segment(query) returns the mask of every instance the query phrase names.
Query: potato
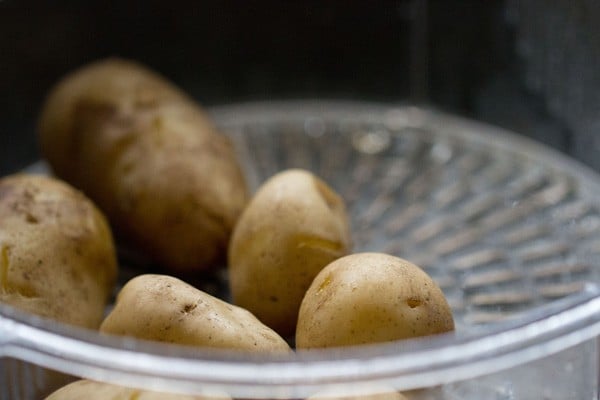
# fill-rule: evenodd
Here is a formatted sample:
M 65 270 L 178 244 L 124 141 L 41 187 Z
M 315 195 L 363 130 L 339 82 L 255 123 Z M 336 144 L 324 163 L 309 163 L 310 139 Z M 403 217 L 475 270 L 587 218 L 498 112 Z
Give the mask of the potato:
M 338 396 L 334 396 L 312 397 L 308 400 L 408 400 L 408 398 L 401 393 L 397 392 L 385 392 L 387 393 L 365 394 L 347 395 L 342 397 Z
M 87 380 L 79 380 L 61 388 L 46 398 L 46 400 L 138 400 L 218 400 L 226 400 L 231 398 L 227 396 L 223 396 L 203 395 L 197 396 L 163 393 L 127 388 L 115 385 Z
M 359 388 L 353 387 L 333 387 L 314 394 L 305 400 L 409 400 L 406 396 L 399 392 L 394 390 L 390 387 L 385 387 L 382 385 L 372 385 L 366 384 Z
M 81 189 L 92 198 L 107 215 L 117 234 L 131 246 L 171 271 L 182 272 L 205 270 L 223 260 L 232 229 L 248 198 L 244 177 L 229 139 L 218 131 L 203 110 L 182 92 L 159 75 L 136 63 L 117 59 L 108 59 L 86 66 L 64 78 L 50 93 L 42 111 L 39 124 L 39 136 L 42 152 L 55 174 Z
M 0 179 L 0 301 L 29 312 L 70 324 L 96 329 L 102 320 L 104 309 L 116 279 L 117 271 L 116 255 L 111 232 L 103 215 L 83 194 L 64 183 L 52 178 L 40 176 L 17 174 Z
M 235 228 L 229 249 L 229 274 L 231 295 L 234 303 L 249 310 L 267 325 L 283 335 L 294 334 L 299 306 L 305 292 L 318 272 L 332 261 L 348 253 L 351 245 L 348 220 L 343 200 L 320 179 L 306 171 L 294 169 L 278 173 L 263 184 L 247 206 Z
M 358 253 L 338 259 L 323 269 L 312 283 L 301 304 L 296 335 L 296 348 L 317 348 L 347 346 L 390 341 L 442 333 L 454 330 L 454 324 L 451 310 L 441 290 L 431 278 L 421 269 L 408 261 L 382 253 Z
M 135 277 L 126 284 L 118 295 L 115 307 L 102 323 L 100 330 L 105 333 L 137 337 L 142 339 L 198 346 L 233 349 L 254 352 L 291 352 L 288 344 L 278 335 L 259 321 L 249 312 L 243 309 L 229 304 L 197 289 L 176 278 L 168 276 L 147 274 Z
M 312 396 L 306 400 L 408 400 L 408 398 L 402 394 L 398 392 L 388 392 L 386 393 L 368 394 L 346 395 L 342 395 L 338 396 L 329 394 L 321 396 L 322 395 Z

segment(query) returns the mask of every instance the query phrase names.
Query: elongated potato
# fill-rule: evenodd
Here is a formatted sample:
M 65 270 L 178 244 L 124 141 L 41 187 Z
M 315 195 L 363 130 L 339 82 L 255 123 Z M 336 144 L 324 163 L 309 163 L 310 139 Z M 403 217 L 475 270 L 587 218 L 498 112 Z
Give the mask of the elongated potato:
M 335 347 L 374 343 L 438 334 L 454 330 L 454 324 L 451 310 L 440 288 L 425 272 L 415 265 L 403 259 L 380 253 L 360 253 L 341 258 L 326 266 L 313 281 L 301 304 L 296 334 L 296 348 L 312 348 Z
M 283 335 L 293 334 L 301 301 L 313 278 L 330 262 L 348 253 L 351 245 L 348 220 L 343 200 L 320 179 L 306 171 L 294 169 L 281 172 L 265 182 L 252 199 L 240 218 L 233 235 L 229 250 L 229 275 L 231 292 L 234 303 L 249 310 L 263 322 Z
M 254 352 L 287 352 L 291 351 L 287 343 L 278 335 L 259 321 L 249 312 L 207 294 L 176 278 L 164 275 L 147 274 L 134 278 L 127 283 L 119 293 L 115 307 L 102 323 L 100 330 L 105 333 L 136 337 L 142 339 L 196 346 L 233 349 Z
M 83 194 L 64 183 L 48 177 L 20 174 L 6 177 L 0 180 L 0 301 L 32 313 L 67 323 L 89 328 L 97 328 L 102 320 L 104 309 L 116 279 L 117 267 L 115 252 L 112 236 L 105 218 Z
M 79 380 L 61 388 L 46 398 L 46 400 L 145 400 L 228 400 L 232 398 L 226 396 L 202 395 L 198 396 L 184 395 L 165 393 L 127 388 L 115 385 L 87 380 Z
M 196 271 L 206 269 L 223 260 L 232 229 L 247 200 L 246 185 L 230 141 L 218 131 L 203 110 L 182 92 L 159 75 L 136 63 L 115 59 L 108 59 L 84 67 L 65 77 L 51 92 L 43 108 L 39 124 L 39 135 L 42 152 L 56 174 L 81 189 L 93 199 L 106 214 L 119 236 L 156 262 L 174 271 Z

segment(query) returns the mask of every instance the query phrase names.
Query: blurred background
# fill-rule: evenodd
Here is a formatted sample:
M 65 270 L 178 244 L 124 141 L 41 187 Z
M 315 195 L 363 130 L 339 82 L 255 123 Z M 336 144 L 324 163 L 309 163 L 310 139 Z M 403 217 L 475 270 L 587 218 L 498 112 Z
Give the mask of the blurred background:
M 315 1 L 170 0 L 122 1 L 30 1 L 0 0 L 0 174 L 16 171 L 39 158 L 35 136 L 35 122 L 46 92 L 60 77 L 77 66 L 102 57 L 117 56 L 136 59 L 165 74 L 206 106 L 265 99 L 346 99 L 430 106 L 505 127 L 544 143 L 576 158 L 600 171 L 600 8 L 595 0 L 479 0 Z

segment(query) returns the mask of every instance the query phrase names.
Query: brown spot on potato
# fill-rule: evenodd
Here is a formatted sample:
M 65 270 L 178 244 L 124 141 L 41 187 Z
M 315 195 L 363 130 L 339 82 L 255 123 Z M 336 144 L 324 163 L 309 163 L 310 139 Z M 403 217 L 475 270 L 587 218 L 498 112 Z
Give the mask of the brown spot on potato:
M 415 308 L 420 306 L 424 303 L 419 299 L 415 298 L 409 298 L 406 300 L 406 304 L 411 308 Z
M 35 216 L 30 213 L 27 213 L 26 216 L 26 222 L 31 224 L 35 224 L 39 223 L 39 219 Z
M 194 310 L 197 306 L 197 304 L 192 304 L 188 303 L 184 305 L 181 312 L 184 313 L 188 313 Z
M 9 247 L 5 245 L 1 247 L 0 256 L 0 290 L 5 294 L 8 290 L 8 280 L 9 258 Z

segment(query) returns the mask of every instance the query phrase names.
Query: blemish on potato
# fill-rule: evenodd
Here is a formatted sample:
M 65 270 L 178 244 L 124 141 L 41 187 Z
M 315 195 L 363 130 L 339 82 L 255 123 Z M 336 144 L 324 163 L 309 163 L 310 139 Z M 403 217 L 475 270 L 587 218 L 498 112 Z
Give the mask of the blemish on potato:
M 26 222 L 31 224 L 35 224 L 39 223 L 39 222 L 38 218 L 31 214 L 32 213 L 27 213 L 26 216 Z
M 139 399 L 141 395 L 141 391 L 137 391 L 137 390 L 131 393 L 129 397 L 129 400 L 137 400 Z
M 328 276 L 327 276 L 319 286 L 317 292 L 317 294 L 319 294 L 331 284 L 332 279 L 330 275 Z
M 297 242 L 297 246 L 299 249 L 306 248 L 318 249 L 327 252 L 331 253 L 342 254 L 345 248 L 344 244 L 340 242 L 326 239 L 314 236 L 300 236 L 300 235 L 296 238 Z
M 8 289 L 8 280 L 9 258 L 9 247 L 5 245 L 1 247 L 0 258 L 0 288 L 4 294 Z
M 420 306 L 423 304 L 421 300 L 416 298 L 409 298 L 406 300 L 406 304 L 411 308 L 415 308 Z
M 197 304 L 191 304 L 187 303 L 189 304 L 185 304 L 181 312 L 184 313 L 188 313 L 195 309 L 197 306 Z

